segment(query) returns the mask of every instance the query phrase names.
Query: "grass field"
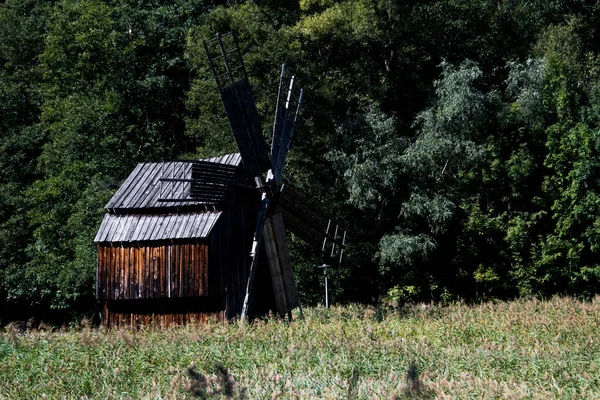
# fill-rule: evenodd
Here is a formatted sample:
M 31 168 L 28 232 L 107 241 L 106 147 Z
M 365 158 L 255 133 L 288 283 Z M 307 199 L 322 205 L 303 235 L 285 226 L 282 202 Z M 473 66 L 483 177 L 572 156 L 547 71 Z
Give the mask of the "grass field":
M 19 332 L 9 327 L 0 335 L 0 399 L 64 398 L 121 398 L 126 399 L 229 398 L 265 399 L 272 398 L 438 398 L 459 399 L 524 398 L 589 399 L 600 398 L 600 297 L 586 303 L 565 297 L 546 301 L 528 300 L 472 305 L 457 304 L 447 307 L 417 306 L 396 311 L 383 311 L 361 306 L 349 306 L 329 309 L 315 308 L 306 310 L 304 319 L 288 323 L 271 319 L 244 326 L 236 323 L 187 326 L 158 331 L 152 329 L 107 331 L 83 327 L 66 330 Z

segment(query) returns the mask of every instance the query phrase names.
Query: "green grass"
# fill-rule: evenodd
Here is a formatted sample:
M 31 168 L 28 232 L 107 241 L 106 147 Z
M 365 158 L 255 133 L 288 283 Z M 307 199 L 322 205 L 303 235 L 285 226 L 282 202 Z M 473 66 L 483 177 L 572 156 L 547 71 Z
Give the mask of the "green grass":
M 287 323 L 272 319 L 245 326 L 236 323 L 187 326 L 162 331 L 149 329 L 108 331 L 86 328 L 50 332 L 34 331 L 19 333 L 9 328 L 0 335 L 0 399 L 81 398 L 168 399 L 197 397 L 222 398 L 400 398 L 528 398 L 585 399 L 600 398 L 600 297 L 586 303 L 565 297 L 547 301 L 527 300 L 469 306 L 458 304 L 447 307 L 417 306 L 395 312 L 380 312 L 368 307 L 352 306 L 329 309 L 317 308 L 305 310 L 305 319 Z M 188 373 L 190 366 L 195 372 L 195 378 Z

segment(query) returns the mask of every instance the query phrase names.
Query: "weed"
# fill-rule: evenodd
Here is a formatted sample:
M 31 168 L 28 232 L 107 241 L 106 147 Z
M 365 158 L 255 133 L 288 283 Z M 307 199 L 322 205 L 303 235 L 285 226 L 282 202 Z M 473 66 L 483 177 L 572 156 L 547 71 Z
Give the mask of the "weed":
M 0 399 L 63 398 L 183 399 L 187 398 L 258 399 L 281 398 L 389 398 L 393 399 L 464 398 L 600 398 L 600 341 L 596 340 L 600 318 L 600 298 L 584 301 L 558 297 L 542 300 L 495 301 L 471 306 L 459 302 L 443 307 L 433 304 L 380 309 L 355 305 L 341 307 L 304 309 L 304 318 L 290 323 L 273 318 L 246 324 L 213 322 L 159 330 L 149 327 L 116 330 L 96 329 L 83 322 L 69 329 L 47 330 L 27 328 L 25 324 L 8 325 L 0 335 Z
M 350 399 L 354 399 L 357 397 L 358 389 L 358 381 L 359 375 L 357 369 L 354 367 L 352 370 L 350 378 L 348 381 L 347 398 Z

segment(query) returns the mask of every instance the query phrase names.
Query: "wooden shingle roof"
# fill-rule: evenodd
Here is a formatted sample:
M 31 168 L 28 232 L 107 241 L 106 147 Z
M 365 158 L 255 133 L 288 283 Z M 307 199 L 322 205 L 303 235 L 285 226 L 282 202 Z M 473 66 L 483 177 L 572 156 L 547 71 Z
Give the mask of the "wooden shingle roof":
M 173 162 L 151 163 L 139 163 L 134 170 L 124 182 L 106 205 L 105 208 L 109 210 L 128 210 L 133 213 L 137 209 L 168 208 L 201 204 L 198 200 L 190 201 L 183 200 L 175 202 L 169 201 L 160 201 L 167 197 L 184 199 L 189 198 L 190 184 L 185 182 L 175 184 L 167 188 L 166 192 L 160 180 L 165 177 L 190 178 L 192 170 L 192 162 L 177 161 Z M 242 162 L 239 153 L 206 159 L 205 161 L 234 166 L 239 166 Z
M 221 211 L 207 211 L 194 213 L 174 214 L 106 214 L 94 240 L 96 242 L 126 242 L 149 241 L 175 239 L 204 238 L 208 236 L 221 215 Z

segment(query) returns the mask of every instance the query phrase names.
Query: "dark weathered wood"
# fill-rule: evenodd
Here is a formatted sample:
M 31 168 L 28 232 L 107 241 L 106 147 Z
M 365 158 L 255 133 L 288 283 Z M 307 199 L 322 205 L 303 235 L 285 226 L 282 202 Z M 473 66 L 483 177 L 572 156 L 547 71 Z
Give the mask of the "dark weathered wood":
M 198 161 L 191 164 L 191 182 L 198 180 L 204 180 L 217 182 L 221 181 L 225 183 L 242 184 L 247 183 L 239 167 L 235 165 L 229 165 L 205 161 Z
M 265 239 L 265 247 L 268 258 L 269 265 L 278 312 L 282 316 L 290 313 L 293 308 L 299 306 L 298 296 L 293 273 L 285 231 L 281 214 L 275 214 L 268 219 L 265 223 L 264 231 Z
M 216 313 L 225 318 L 232 318 L 239 314 L 243 303 L 245 284 L 248 279 L 248 267 L 252 233 L 256 222 L 254 197 L 249 197 L 249 202 L 229 205 L 216 211 L 189 210 L 168 212 L 159 208 L 153 213 L 146 211 L 138 213 L 112 213 L 107 218 L 107 224 L 102 232 L 102 238 L 121 238 L 117 242 L 103 241 L 98 242 L 98 296 L 104 304 L 110 302 L 111 306 L 103 310 L 103 317 L 108 325 L 131 324 L 136 326 L 154 321 L 160 326 L 193 320 L 206 321 Z M 210 312 L 201 310 L 192 311 L 185 308 L 183 303 L 178 303 L 181 308 L 164 312 L 162 303 L 144 303 L 148 301 L 163 301 L 176 299 L 193 301 L 205 298 L 219 298 Z M 272 296 L 269 274 L 260 280 L 268 282 L 267 295 Z M 142 303 L 148 305 L 148 309 L 142 312 L 137 307 Z M 258 282 L 259 294 L 263 295 L 264 285 Z M 265 304 L 273 309 L 275 300 L 268 300 Z M 265 257 L 259 264 L 268 270 Z M 263 307 L 261 312 L 269 311 Z
M 122 299 L 129 299 L 129 289 L 130 285 L 129 278 L 130 263 L 129 256 L 129 248 L 121 247 L 122 261 L 121 265 L 122 265 L 123 276 L 122 279 Z
M 166 270 L 165 265 L 164 250 L 164 246 L 160 246 L 157 248 L 158 254 L 158 260 L 157 265 L 158 269 L 157 273 L 158 277 L 157 282 L 157 297 L 161 298 L 165 297 L 166 289 L 166 281 L 163 277 L 164 271 Z
M 196 277 L 198 268 L 194 268 L 193 266 L 197 265 L 196 254 L 196 245 L 191 243 L 190 248 L 190 291 L 189 296 L 196 296 L 198 295 L 196 283 Z
M 248 177 L 252 178 L 266 171 L 270 168 L 266 144 L 262 134 L 255 103 L 247 79 L 244 78 L 236 82 L 223 88 L 222 93 L 222 98 L 225 108 L 232 130 L 235 139 L 245 166 Z
M 135 168 L 129 176 L 109 201 L 106 206 L 107 209 L 115 208 L 115 206 L 123 203 L 127 196 L 128 196 L 135 190 L 132 190 L 136 184 L 141 171 L 145 168 L 145 164 L 139 163 Z
M 162 275 L 164 259 L 163 258 L 163 251 L 162 253 L 163 246 L 158 246 L 154 249 L 155 265 L 155 270 L 154 293 L 154 298 L 161 298 L 163 294 L 163 282 Z
M 130 299 L 137 299 L 138 295 L 137 290 L 138 290 L 137 271 L 137 264 L 138 250 L 136 246 L 131 246 L 130 249 L 131 255 L 130 260 L 131 272 L 131 276 Z
M 185 297 L 189 296 L 190 290 L 190 267 L 189 263 L 190 259 L 190 253 L 191 253 L 189 244 L 184 244 L 184 255 L 183 266 L 184 270 L 182 278 L 183 280 L 183 284 L 184 288 L 183 295 Z
M 152 163 L 144 163 L 141 170 L 139 171 L 137 175 L 132 178 L 132 185 L 126 193 L 124 198 L 120 199 L 120 204 L 115 202 L 114 206 L 106 208 L 135 208 L 136 206 L 141 200 L 146 198 L 147 194 L 147 188 L 153 184 L 154 178 L 159 172 L 157 167 L 159 165 Z M 146 190 L 139 190 L 143 188 Z
M 121 295 L 121 283 L 122 269 L 118 266 L 120 266 L 120 247 L 117 243 L 113 248 L 115 256 L 113 260 L 114 264 L 113 284 L 114 294 L 115 292 L 114 298 L 119 299 Z
M 193 212 L 182 214 L 135 214 L 129 215 L 107 214 L 101 225 L 102 236 L 97 236 L 97 242 L 133 242 L 154 240 L 191 239 L 204 238 L 208 236 L 217 220 L 221 216 L 221 211 L 206 211 L 202 212 Z
M 189 271 L 190 273 L 189 278 L 190 288 L 189 292 L 189 296 L 195 296 L 197 295 L 195 278 L 197 270 L 198 269 L 193 266 L 197 265 L 195 257 L 195 247 L 194 243 L 189 245 L 190 251 L 190 261 L 189 259 L 190 265 Z
M 302 100 L 303 92 L 301 88 L 298 99 L 292 95 L 294 79 L 292 75 L 289 86 L 286 91 L 283 79 L 286 66 L 282 66 L 282 70 L 276 106 L 275 118 L 272 137 L 271 160 L 272 170 L 275 181 L 279 183 L 286 157 L 290 147 L 294 132 L 297 118 Z
M 203 290 L 203 294 L 208 295 L 212 294 L 209 291 L 210 285 L 209 287 L 210 280 L 209 271 L 208 248 L 207 246 L 203 246 L 202 251 L 202 262 L 204 266 L 204 274 L 203 279 L 204 285 Z M 218 284 L 215 284 L 215 287 L 218 287 Z
M 126 208 L 130 208 L 134 209 L 151 207 L 156 205 L 160 190 L 159 180 L 164 170 L 170 166 L 170 163 L 161 164 L 157 163 L 148 164 L 148 174 L 139 183 L 140 187 L 135 187 L 137 189 L 132 197 L 128 199 L 129 201 Z
M 178 280 L 179 288 L 179 297 L 183 297 L 184 295 L 184 291 L 183 274 L 185 270 L 184 263 L 184 246 L 178 246 L 178 264 L 179 274 L 177 280 Z
M 277 248 L 277 253 L 279 257 L 279 262 L 281 269 L 282 279 L 286 296 L 286 300 L 290 310 L 300 305 L 292 267 L 283 220 L 281 214 L 276 214 L 271 217 L 271 222 L 273 229 L 274 237 Z
M 160 297 L 159 284 L 160 286 L 159 276 L 160 278 L 160 247 L 153 247 L 152 250 L 152 297 L 155 298 Z
M 106 270 L 107 269 L 103 268 L 105 262 L 104 259 L 104 247 L 98 246 L 97 270 L 96 268 L 97 273 L 96 292 L 96 299 L 105 298 L 104 294 L 106 282 Z
M 103 289 L 104 279 L 103 271 L 101 269 L 101 264 L 103 264 L 102 259 L 103 255 L 102 253 L 103 249 L 98 247 L 97 259 L 96 276 L 97 276 L 96 281 L 96 299 L 102 298 L 103 296 L 101 294 Z
M 142 298 L 149 298 L 149 280 L 151 264 L 150 265 L 151 260 L 151 256 L 149 251 L 147 247 L 142 247 L 143 260 L 142 269 L 143 273 L 142 282 Z
M 191 275 L 190 279 L 191 283 L 191 291 L 190 296 L 198 296 L 197 276 L 200 268 L 191 267 Z M 197 259 L 197 245 L 192 243 L 191 248 L 191 261 L 190 259 L 191 266 L 197 265 L 201 267 Z
M 185 245 L 181 245 L 179 248 L 180 255 L 179 260 L 179 267 L 180 273 L 179 271 L 178 281 L 180 286 L 179 295 L 180 297 L 184 297 L 187 295 L 186 288 L 187 290 L 186 280 L 187 282 L 186 253 L 187 249 Z
M 134 258 L 135 282 L 134 289 L 134 299 L 138 299 L 141 298 L 140 290 L 142 286 L 142 264 L 143 266 L 142 258 L 142 252 L 140 247 L 134 244 L 132 247 L 134 250 L 135 257 Z
M 193 321 L 204 322 L 211 320 L 224 321 L 225 315 L 222 305 L 222 297 L 204 297 L 195 299 L 172 299 L 138 300 L 107 301 L 104 305 L 102 313 L 104 324 L 112 329 L 121 326 L 132 326 L 136 328 L 153 325 L 158 328 L 165 328 L 169 326 L 185 324 Z
M 111 200 L 107 203 L 106 208 L 118 212 L 122 212 L 126 210 L 141 209 L 166 208 L 174 208 L 184 206 L 193 206 L 199 203 L 195 201 L 188 201 L 185 199 L 172 203 L 159 202 L 160 194 L 160 179 L 164 177 L 173 171 L 175 174 L 184 178 L 191 178 L 192 166 L 195 161 L 173 161 L 175 162 L 157 163 L 146 163 L 138 164 L 134 170 L 117 191 Z M 232 166 L 239 169 L 241 160 L 240 154 L 232 154 L 224 156 L 211 158 L 204 161 L 216 164 L 222 164 L 227 167 Z M 175 195 L 180 196 L 189 189 L 190 185 L 186 184 L 177 186 Z M 235 173 L 239 175 L 241 171 Z
M 266 218 L 263 228 L 263 240 L 266 252 L 271 275 L 277 309 L 277 311 L 281 316 L 285 316 L 289 310 L 282 277 L 280 261 L 280 257 L 278 253 L 278 247 L 276 243 L 271 218 Z
M 104 265 L 103 267 L 105 270 L 106 279 L 105 294 L 105 298 L 110 298 L 112 295 L 112 271 L 113 269 L 111 265 L 113 260 L 112 247 L 109 245 L 104 247 L 105 249 Z
M 134 270 L 135 266 L 134 255 L 134 250 L 132 246 L 127 246 L 125 249 L 127 253 L 127 284 L 126 293 L 127 299 L 134 299 L 133 294 L 135 282 L 134 279 Z
M 106 287 L 106 298 L 112 298 L 113 293 L 112 290 L 112 271 L 114 270 L 113 265 L 113 260 L 112 248 L 110 245 L 106 245 L 106 250 L 104 264 L 105 271 L 107 278 L 106 277 L 107 282 Z
M 197 296 L 201 295 L 199 288 L 199 278 L 200 272 L 202 265 L 198 259 L 198 245 L 193 243 L 192 248 L 192 259 L 191 261 L 192 265 L 197 265 L 201 268 L 192 268 L 193 273 L 192 274 L 192 280 L 193 284 L 192 295 Z
M 121 247 L 117 246 L 115 249 L 117 255 L 115 260 L 117 268 L 116 269 L 116 276 L 117 280 L 115 283 L 116 299 L 123 299 L 123 268 L 121 267 L 122 263 L 122 254 Z
M 111 298 L 118 299 L 119 297 L 119 278 L 120 270 L 116 267 L 119 263 L 119 249 L 118 245 L 114 245 L 111 250 L 112 250 L 113 255 L 111 259 L 112 265 L 113 263 L 111 286 L 113 294 Z
M 161 298 L 168 298 L 169 286 L 169 281 L 167 273 L 168 273 L 168 245 L 162 245 L 161 248 L 161 281 L 160 285 L 161 289 Z

